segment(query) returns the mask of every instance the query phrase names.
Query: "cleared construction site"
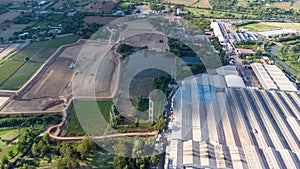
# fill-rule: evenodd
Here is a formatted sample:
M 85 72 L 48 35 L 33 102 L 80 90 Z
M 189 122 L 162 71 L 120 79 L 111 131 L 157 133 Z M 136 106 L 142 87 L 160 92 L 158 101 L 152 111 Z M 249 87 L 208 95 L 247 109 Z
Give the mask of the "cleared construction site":
M 32 78 L 18 91 L 14 97 L 9 100 L 7 104 L 0 110 L 5 112 L 50 111 L 56 111 L 58 112 L 66 108 L 70 100 L 75 97 L 92 98 L 112 98 L 118 85 L 118 81 L 120 65 L 120 55 L 114 52 L 114 46 L 105 43 L 89 40 L 79 40 L 77 43 L 66 45 L 57 50 Z
M 168 141 L 165 167 L 168 168 L 272 168 L 300 168 L 300 126 L 300 96 L 295 92 L 289 92 L 270 90 L 260 90 L 244 88 L 227 88 L 225 84 L 224 76 L 203 74 L 195 77 L 185 79 L 182 83 L 173 100 L 174 118 L 170 125 L 172 131 Z

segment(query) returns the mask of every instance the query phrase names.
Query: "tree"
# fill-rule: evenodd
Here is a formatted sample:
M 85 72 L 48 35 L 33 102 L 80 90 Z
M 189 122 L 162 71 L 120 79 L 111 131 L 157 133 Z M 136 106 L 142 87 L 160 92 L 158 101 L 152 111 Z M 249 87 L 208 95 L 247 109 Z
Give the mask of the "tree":
M 27 56 L 23 59 L 27 62 L 30 60 L 30 57 Z
M 59 158 L 57 161 L 56 168 L 59 169 L 75 169 L 80 168 L 80 167 L 79 163 L 77 159 L 72 157 L 61 157 L 63 158 Z
M 72 150 L 68 144 L 64 143 L 63 143 L 59 151 L 60 151 L 60 154 L 64 157 L 71 157 L 72 153 Z
M 87 159 L 85 158 L 89 157 L 90 154 L 95 151 L 96 147 L 95 143 L 88 137 L 85 137 L 81 142 L 76 148 L 76 151 L 79 152 L 80 155 L 82 159 Z

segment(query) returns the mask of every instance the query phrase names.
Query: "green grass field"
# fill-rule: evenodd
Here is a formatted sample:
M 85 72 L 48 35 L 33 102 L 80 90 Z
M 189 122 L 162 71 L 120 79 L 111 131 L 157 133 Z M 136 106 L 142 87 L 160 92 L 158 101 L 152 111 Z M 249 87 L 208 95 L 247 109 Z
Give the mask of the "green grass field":
M 263 24 L 259 23 L 257 24 L 250 24 L 240 27 L 240 28 L 251 31 L 262 30 L 270 30 L 278 27 Z
M 213 11 L 209 10 L 211 9 L 200 9 L 196 8 L 186 7 L 185 9 L 190 12 L 194 14 L 195 16 L 200 17 L 217 18 L 221 18 L 225 17 L 230 18 L 242 18 L 242 16 L 246 16 L 253 19 L 257 18 L 257 16 L 249 14 L 235 13 L 229 12 Z
M 112 104 L 112 101 L 75 101 L 74 104 L 69 113 L 68 119 L 67 123 L 63 126 L 63 130 L 67 131 L 69 136 L 70 135 L 84 135 L 86 130 L 89 134 L 102 135 L 105 131 L 109 123 L 110 117 L 110 112 Z M 101 111 L 102 115 L 100 113 Z M 84 127 L 81 126 L 84 125 Z
M 12 59 L 5 61 L 4 63 L 0 65 L 0 85 L 2 84 L 15 72 L 24 64 L 24 61 L 14 60 L 10 60 Z
M 73 35 L 69 35 L 71 36 L 66 36 L 61 38 L 53 39 L 48 41 L 34 42 L 29 45 L 5 61 L 0 66 L 0 89 L 18 90 L 22 85 L 28 81 L 31 77 L 48 58 L 61 46 L 67 44 L 76 42 L 80 37 Z M 28 57 L 32 58 L 30 62 L 24 62 L 24 57 Z
M 26 128 L 14 129 L 8 129 L 0 128 L 0 158 L 1 160 L 3 156 L 7 155 L 10 150 L 14 148 L 15 147 L 12 147 L 8 146 L 8 144 L 19 136 Z
M 131 5 L 135 3 L 127 2 L 121 2 L 117 4 L 117 7 L 119 7 L 123 9 L 129 8 L 130 4 Z
M 0 89 L 7 90 L 17 90 L 22 87 L 22 85 L 26 83 L 31 77 L 39 68 L 42 64 L 43 63 L 33 62 L 27 62 L 10 78 L 4 83 L 3 84 L 0 88 Z
M 259 22 L 261 23 L 250 24 L 240 27 L 240 28 L 251 31 L 262 30 L 262 31 L 265 30 L 269 30 L 279 28 L 286 28 L 293 29 L 297 31 L 300 31 L 300 23 L 292 23 L 276 22 Z

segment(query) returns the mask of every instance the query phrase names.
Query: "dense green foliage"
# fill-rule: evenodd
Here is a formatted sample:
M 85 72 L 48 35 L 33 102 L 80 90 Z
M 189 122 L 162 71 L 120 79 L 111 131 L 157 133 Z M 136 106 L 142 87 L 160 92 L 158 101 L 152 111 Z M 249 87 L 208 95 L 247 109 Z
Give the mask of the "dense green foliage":
M 6 154 L 2 155 L 1 163 L 1 167 L 6 168 L 17 168 L 21 167 L 26 168 L 31 165 L 37 165 L 33 160 L 30 160 L 30 157 L 42 157 L 47 156 L 48 150 L 45 144 L 49 143 L 49 139 L 48 135 L 41 137 L 37 136 L 43 131 L 45 126 L 52 124 L 52 125 L 57 123 L 61 120 L 61 115 L 57 114 L 53 115 L 49 114 L 47 115 L 0 115 L 0 128 L 4 131 L 8 129 L 17 129 L 21 131 L 21 135 L 15 135 L 13 140 L 18 139 L 17 143 L 10 146 L 8 153 L 6 150 Z
M 282 47 L 279 49 L 278 53 L 278 57 L 282 60 L 289 66 L 299 72 L 300 72 L 300 41 L 298 40 L 294 40 L 296 41 L 291 41 L 283 43 Z
M 11 116 L 13 115 L 7 116 L 0 116 L 0 127 L 28 127 L 36 125 L 43 125 L 51 123 L 54 123 L 59 121 L 61 117 L 62 116 L 58 114 L 56 115 L 43 115 L 21 116 Z
M 204 32 L 208 30 L 211 30 L 210 23 L 212 23 L 208 20 L 201 18 L 195 18 L 190 20 L 191 24 L 195 26 L 202 32 Z
M 198 55 L 188 46 L 183 42 L 179 40 L 171 38 L 170 38 L 168 42 L 168 44 L 170 48 L 170 52 L 180 57 L 186 56 L 195 57 Z
M 140 99 L 139 97 L 137 101 L 137 105 L 136 109 L 140 111 L 147 111 L 149 108 L 149 99 L 140 97 Z
M 166 94 L 166 96 L 170 93 L 170 89 L 168 88 L 168 84 L 172 83 L 173 81 L 174 83 L 174 79 L 171 78 L 173 77 L 169 76 L 171 75 L 165 76 L 159 75 L 161 76 L 157 76 L 154 80 L 154 88 L 157 89 L 161 90 L 162 91 Z
M 152 155 L 153 153 L 154 146 L 155 140 L 150 138 L 137 138 L 135 139 L 130 139 L 130 141 L 124 141 L 120 140 L 114 144 L 114 151 L 118 154 L 120 154 L 114 157 L 114 162 L 115 168 L 120 169 L 130 169 L 137 168 L 144 169 L 149 168 L 157 164 L 159 159 L 159 155 Z M 132 157 L 134 158 L 129 158 Z
M 81 32 L 82 32 L 82 37 L 85 39 L 89 39 L 93 33 L 95 33 L 101 26 L 101 25 L 94 23 L 92 24 L 88 24 L 87 28 L 83 28 Z
M 213 9 L 231 9 L 233 5 L 234 6 L 237 2 L 237 0 L 209 0 L 210 4 L 212 5 Z
M 212 39 L 212 43 L 214 47 L 218 52 L 219 50 L 219 57 L 223 65 L 227 63 L 226 59 L 226 55 L 225 51 L 224 51 L 222 46 L 219 41 L 218 38 L 214 37 Z

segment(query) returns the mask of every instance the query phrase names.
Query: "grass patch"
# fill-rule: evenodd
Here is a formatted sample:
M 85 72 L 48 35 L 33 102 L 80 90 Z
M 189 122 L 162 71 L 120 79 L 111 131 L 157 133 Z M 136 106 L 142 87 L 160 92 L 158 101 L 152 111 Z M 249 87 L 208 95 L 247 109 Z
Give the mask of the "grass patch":
M 277 27 L 269 25 L 261 24 L 262 23 L 259 23 L 255 24 L 251 24 L 245 25 L 241 27 L 240 28 L 251 31 L 256 31 L 261 30 L 261 31 L 265 30 L 269 30 L 277 28 Z
M 10 78 L 0 87 L 0 89 L 7 90 L 17 90 L 22 87 L 22 85 L 26 83 L 31 77 L 39 68 L 42 64 L 43 63 L 33 62 L 27 62 Z
M 113 104 L 112 101 L 96 101 L 98 102 L 90 101 L 75 101 L 69 113 L 68 119 L 66 123 L 63 127 L 63 131 L 64 129 L 66 131 L 68 136 L 73 135 L 84 135 L 87 131 L 89 134 L 102 135 L 103 135 L 110 121 L 110 112 L 112 104 Z M 84 130 L 82 126 L 82 125 L 84 125 Z
M 300 31 L 300 23 L 293 23 L 277 22 L 261 22 L 261 24 L 262 24 L 274 27 L 281 28 L 285 28 L 292 29 L 298 31 Z
M 4 62 L 4 63 L 0 65 L 0 84 L 4 83 L 9 77 L 21 67 L 24 63 L 24 61 L 16 60 L 12 60 L 10 59 Z
M 298 31 L 300 31 L 300 23 L 293 23 L 277 22 L 260 22 L 258 23 L 245 25 L 240 27 L 240 28 L 245 29 L 251 31 L 257 31 L 262 30 L 260 31 L 267 30 L 283 28 L 292 29 Z
M 197 17 L 217 18 L 245 18 L 245 17 L 253 19 L 257 19 L 257 16 L 246 13 L 242 14 L 244 13 L 225 12 L 219 11 L 213 11 L 210 9 L 203 9 L 188 7 L 186 7 L 185 10 L 186 12 L 190 12 L 194 14 Z
M 129 8 L 130 4 L 131 5 L 135 3 L 127 2 L 122 2 L 118 3 L 116 7 L 118 7 L 124 9 Z
M 12 141 L 22 133 L 25 129 L 20 128 L 18 129 L 0 129 L 0 137 L 2 142 L 4 142 L 8 143 Z

